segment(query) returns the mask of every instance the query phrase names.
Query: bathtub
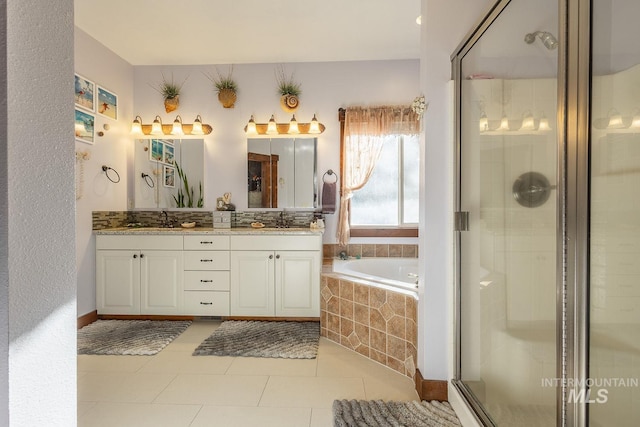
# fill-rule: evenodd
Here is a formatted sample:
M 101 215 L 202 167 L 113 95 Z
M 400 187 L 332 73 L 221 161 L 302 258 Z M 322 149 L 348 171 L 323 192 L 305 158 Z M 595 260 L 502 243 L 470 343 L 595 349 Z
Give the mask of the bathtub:
M 369 258 L 342 260 L 333 260 L 333 272 L 362 280 L 379 287 L 394 290 L 407 290 L 415 293 L 417 289 L 418 258 L 391 258 Z

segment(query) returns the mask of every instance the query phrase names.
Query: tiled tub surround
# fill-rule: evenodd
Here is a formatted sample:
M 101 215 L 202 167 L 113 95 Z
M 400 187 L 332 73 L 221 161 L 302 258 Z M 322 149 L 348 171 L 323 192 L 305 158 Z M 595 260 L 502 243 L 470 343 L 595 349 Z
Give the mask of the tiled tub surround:
M 131 211 L 92 211 L 93 230 L 124 227 L 131 223 L 139 223 L 146 227 L 159 227 L 162 220 L 162 210 L 135 210 Z M 252 222 L 262 222 L 267 227 L 276 227 L 277 222 L 280 218 L 280 211 L 255 211 L 247 212 L 233 211 L 231 217 L 231 227 L 250 227 Z M 196 222 L 197 227 L 213 227 L 213 211 L 199 210 L 166 210 L 170 220 L 177 227 L 184 222 Z M 290 228 L 303 227 L 309 227 L 314 218 L 314 211 L 286 211 L 283 216 Z
M 413 379 L 416 370 L 417 352 L 417 298 L 410 292 L 385 290 L 330 272 L 330 267 L 325 265 L 325 271 L 321 276 L 321 335 Z
M 323 244 L 323 256 L 325 259 L 332 258 L 338 258 L 343 250 L 350 257 L 380 257 L 384 258 L 389 257 L 418 258 L 418 245 L 408 244 L 351 244 L 344 246 L 336 244 Z

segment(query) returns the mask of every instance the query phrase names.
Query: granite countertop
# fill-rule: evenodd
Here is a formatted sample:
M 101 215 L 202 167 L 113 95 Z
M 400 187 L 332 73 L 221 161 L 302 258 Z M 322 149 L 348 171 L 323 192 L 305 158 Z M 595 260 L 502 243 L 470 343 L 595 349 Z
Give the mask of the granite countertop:
M 223 228 L 200 227 L 188 228 L 177 227 L 173 228 L 148 227 L 119 227 L 96 230 L 92 232 L 97 235 L 125 235 L 140 234 L 151 235 L 174 234 L 182 235 L 197 234 L 224 235 L 245 235 L 249 234 L 254 235 L 310 235 L 323 234 L 324 229 L 298 228 L 272 228 L 268 227 L 262 228 L 255 228 L 243 227 L 223 229 Z

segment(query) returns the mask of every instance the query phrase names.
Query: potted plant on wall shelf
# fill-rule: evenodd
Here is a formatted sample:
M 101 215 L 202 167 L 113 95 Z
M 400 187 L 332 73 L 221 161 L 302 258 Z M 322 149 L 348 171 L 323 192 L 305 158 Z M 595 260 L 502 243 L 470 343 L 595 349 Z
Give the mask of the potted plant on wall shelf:
M 179 108 L 179 95 L 186 79 L 180 84 L 174 83 L 173 74 L 170 81 L 166 79 L 164 75 L 162 75 L 162 81 L 154 88 L 163 96 L 165 108 L 165 112 L 169 113 Z
M 295 82 L 293 79 L 293 74 L 288 77 L 285 74 L 284 67 L 280 67 L 276 72 L 276 78 L 278 85 L 278 91 L 280 95 L 280 103 L 281 107 L 285 112 L 292 113 L 296 111 L 299 105 L 299 97 L 301 92 L 300 84 Z
M 229 72 L 226 76 L 221 75 L 218 69 L 216 67 L 216 77 L 212 74 L 207 76 L 213 83 L 218 94 L 218 99 L 224 108 L 233 108 L 236 100 L 237 100 L 237 94 L 238 86 L 234 79 L 232 78 L 233 66 L 231 66 Z

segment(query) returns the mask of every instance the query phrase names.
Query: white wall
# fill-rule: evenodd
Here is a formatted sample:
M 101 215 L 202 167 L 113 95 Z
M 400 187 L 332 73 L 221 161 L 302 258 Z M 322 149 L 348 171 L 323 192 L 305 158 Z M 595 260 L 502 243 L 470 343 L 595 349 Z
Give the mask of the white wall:
M 178 113 L 185 122 L 192 122 L 199 113 L 205 122 L 213 125 L 213 132 L 205 138 L 206 186 L 205 206 L 212 209 L 216 198 L 227 192 L 232 192 L 232 201 L 240 211 L 247 208 L 246 170 L 246 138 L 243 129 L 252 114 L 258 123 L 266 123 L 273 113 L 278 122 L 288 122 L 292 116 L 280 109 L 275 77 L 278 64 L 234 65 L 233 75 L 239 86 L 238 99 L 233 109 L 224 109 L 218 101 L 211 82 L 203 73 L 215 73 L 215 66 L 195 66 L 135 67 L 135 115 L 141 115 L 144 123 L 151 123 L 156 115 L 160 115 L 164 124 L 173 122 Z M 338 108 L 354 105 L 409 104 L 419 93 L 419 62 L 415 60 L 395 61 L 328 62 L 324 63 L 285 63 L 285 73 L 293 73 L 295 80 L 301 83 L 302 92 L 296 117 L 299 122 L 309 122 L 314 113 L 327 130 L 318 137 L 318 181 L 329 168 L 339 172 L 339 133 Z M 186 78 L 180 98 L 180 109 L 169 114 L 165 113 L 161 95 L 152 87 L 161 81 L 163 75 L 180 83 Z M 324 243 L 335 243 L 337 214 L 328 215 Z M 221 65 L 217 67 L 223 75 L 229 70 L 228 65 Z
M 0 425 L 19 425 L 76 426 L 76 283 L 74 258 L 75 244 L 73 178 L 73 54 L 73 0 L 63 0 L 45 4 L 34 0 L 11 0 L 5 3 L 8 28 L 6 39 L 6 53 L 7 63 L 0 73 L 7 75 L 7 112 L 0 120 L 5 124 L 7 138 L 0 141 L 0 156 L 7 167 L 0 167 L 0 203 L 3 207 L 0 234 L 6 238 L 0 251 L 2 272 L 0 286 L 3 290 L 2 307 L 2 349 L 6 349 L 1 364 L 4 378 L 8 378 L 8 400 L 4 380 L 3 385 Z
M 118 95 L 118 116 L 116 121 L 95 113 L 95 132 L 104 131 L 104 137 L 96 136 L 93 145 L 75 141 L 75 152 L 88 152 L 91 158 L 84 162 L 84 183 L 82 189 L 82 197 L 76 201 L 76 257 L 78 292 L 78 316 L 95 310 L 95 239 L 92 234 L 92 211 L 107 210 L 127 210 L 127 182 L 129 178 L 128 163 L 133 154 L 133 146 L 130 134 L 130 125 L 133 118 L 133 67 L 75 26 L 75 72 Z M 112 167 L 120 174 L 121 180 L 118 184 L 110 183 L 102 169 L 102 165 Z M 106 132 L 103 124 L 108 124 L 110 129 Z M 81 166 L 76 162 L 76 174 Z
M 494 1 L 488 0 L 454 0 L 446 2 L 439 0 L 422 0 L 421 67 L 421 87 L 429 104 L 424 120 L 424 149 L 422 155 L 421 176 L 424 187 L 421 191 L 420 250 L 420 272 L 421 288 L 419 308 L 419 355 L 418 366 L 424 378 L 445 380 L 451 377 L 450 362 L 453 356 L 450 351 L 453 334 L 451 325 L 453 278 L 453 233 L 452 228 L 453 206 L 453 151 L 451 111 L 452 99 L 448 84 L 451 74 L 450 56 L 466 34 L 485 13 Z

